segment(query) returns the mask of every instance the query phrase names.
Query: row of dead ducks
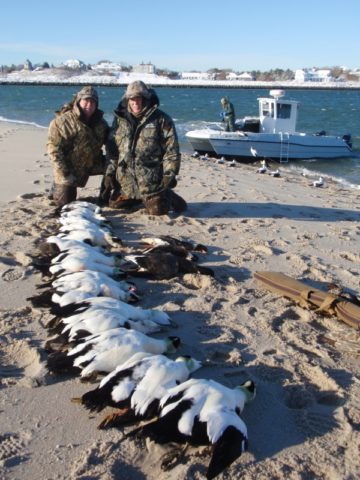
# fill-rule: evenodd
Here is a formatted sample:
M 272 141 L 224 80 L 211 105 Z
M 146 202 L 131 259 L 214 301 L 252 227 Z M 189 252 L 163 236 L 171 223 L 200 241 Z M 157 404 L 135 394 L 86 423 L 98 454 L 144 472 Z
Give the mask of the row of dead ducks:
M 250 380 L 232 390 L 213 380 L 188 378 L 205 363 L 188 356 L 180 356 L 173 360 L 166 355 L 175 353 L 181 343 L 179 337 L 157 338 L 148 336 L 172 324 L 168 315 L 160 310 L 143 308 L 130 304 L 139 300 L 134 284 L 128 280 L 128 274 L 164 278 L 186 273 L 214 274 L 211 270 L 196 263 L 198 253 L 206 253 L 206 247 L 164 236 L 154 239 L 143 239 L 148 247 L 139 254 L 129 255 L 108 251 L 112 247 L 120 248 L 122 241 L 114 236 L 108 223 L 98 207 L 88 202 L 74 202 L 62 209 L 59 216 L 60 226 L 58 234 L 48 237 L 39 247 L 41 254 L 33 260 L 34 266 L 51 279 L 38 286 L 43 292 L 29 299 L 35 308 L 48 308 L 53 316 L 47 325 L 49 336 L 44 348 L 49 352 L 47 363 L 49 371 L 56 373 L 72 372 L 80 375 L 83 380 L 96 378 L 98 374 L 104 375 L 97 387 L 74 400 L 90 410 L 99 412 L 108 406 L 120 409 L 100 423 L 99 428 L 130 426 L 140 421 L 146 421 L 122 437 L 149 437 L 161 444 L 172 442 L 185 445 L 183 449 L 176 449 L 162 458 L 162 469 L 170 469 L 183 459 L 188 445 L 212 445 L 212 455 L 206 474 L 207 479 L 214 478 L 239 457 L 247 445 L 247 428 L 240 416 L 245 404 L 255 397 L 255 384 Z

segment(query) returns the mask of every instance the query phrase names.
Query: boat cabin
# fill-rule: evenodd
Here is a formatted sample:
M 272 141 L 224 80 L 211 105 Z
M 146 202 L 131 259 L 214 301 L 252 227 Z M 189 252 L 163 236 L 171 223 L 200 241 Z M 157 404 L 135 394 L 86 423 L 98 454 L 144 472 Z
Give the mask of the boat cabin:
M 260 133 L 292 133 L 296 132 L 296 127 L 299 102 L 294 100 L 286 100 L 282 99 L 285 93 L 283 90 L 271 90 L 269 95 L 274 98 L 258 98 L 259 103 Z

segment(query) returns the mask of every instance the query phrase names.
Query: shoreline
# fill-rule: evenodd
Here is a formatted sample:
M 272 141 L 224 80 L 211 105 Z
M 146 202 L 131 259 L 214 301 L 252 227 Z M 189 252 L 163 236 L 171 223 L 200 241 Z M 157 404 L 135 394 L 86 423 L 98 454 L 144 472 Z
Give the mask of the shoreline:
M 9 133 L 15 131 L 19 127 L 24 131 L 27 141 L 33 128 L 36 138 L 29 138 L 31 151 L 36 150 L 37 159 L 36 163 L 40 170 L 35 170 L 36 174 L 31 176 L 31 181 L 33 185 L 31 191 L 40 192 L 42 187 L 45 191 L 50 187 L 52 175 L 52 170 L 46 154 L 47 127 L 28 122 L 4 119 L 0 119 L 0 142 L 2 137 L 6 138 Z M 18 175 L 23 168 L 24 170 L 23 160 L 17 161 L 15 169 L 10 156 L 2 159 L 4 163 L 6 171 L 13 179 L 16 175 L 20 180 L 20 186 L 16 190 L 15 196 L 21 194 L 25 186 L 22 182 L 23 177 Z M 309 173 L 313 177 L 322 175 L 324 178 L 336 183 L 339 189 L 359 190 L 360 186 L 340 177 L 336 177 L 317 170 L 314 170 Z M 304 166 L 298 166 L 296 161 L 292 161 L 285 165 L 277 162 L 270 162 L 274 167 L 291 174 L 299 175 Z M 10 184 L 6 184 L 4 188 L 0 193 L 0 202 L 6 200 L 7 192 L 13 191 L 14 187 Z M 181 149 L 181 156 L 191 158 L 192 152 L 190 145 Z M 238 161 L 239 166 L 253 166 L 254 170 L 259 160 L 252 161 Z M 95 177 L 90 179 L 90 185 L 94 185 L 99 180 Z M 41 176 L 41 181 L 37 177 L 39 172 Z M 217 162 L 214 157 L 210 162 Z M 27 173 L 31 173 L 28 169 Z
M 206 245 L 209 253 L 200 255 L 199 263 L 214 269 L 215 278 L 191 274 L 162 281 L 134 278 L 141 296 L 139 307 L 160 308 L 168 313 L 177 326 L 156 336 L 178 335 L 183 342 L 178 354 L 190 354 L 201 360 L 210 359 L 215 365 L 197 371 L 193 377 L 213 379 L 231 388 L 250 377 L 256 382 L 258 394 L 254 401 L 245 407 L 243 418 L 249 431 L 249 450 L 216 479 L 284 480 L 310 477 L 326 480 L 359 478 L 360 472 L 359 448 L 360 396 L 359 332 L 336 319 L 302 308 L 286 298 L 266 291 L 253 277 L 256 271 L 279 271 L 323 290 L 330 283 L 343 286 L 359 296 L 359 271 L 360 199 L 356 190 L 340 190 L 332 181 L 320 190 L 310 186 L 309 180 L 296 173 L 285 173 L 279 178 L 257 174 L 255 165 L 228 166 L 184 155 L 177 191 L 187 200 L 189 208 L 185 215 L 156 217 L 146 215 L 143 209 L 126 211 L 104 208 L 104 214 L 112 223 L 126 250 L 138 249 L 143 236 L 168 235 Z M 97 425 L 106 412 L 92 414 L 70 401 L 98 385 L 80 382 L 79 377 L 57 376 L 46 372 L 44 344 L 48 334 L 44 327 L 51 317 L 46 310 L 32 309 L 26 298 L 37 293 L 36 286 L 44 281 L 31 264 L 31 256 L 37 253 L 36 241 L 55 232 L 56 220 L 52 215 L 54 208 L 39 189 L 46 185 L 42 163 L 44 130 L 38 137 L 31 129 L 12 126 L 11 131 L 0 131 L 2 158 L 11 165 L 21 165 L 17 180 L 23 189 L 20 195 L 0 204 L 2 227 L 0 234 L 0 290 L 2 301 L 0 312 L 0 462 L 2 479 L 110 480 L 167 480 L 202 479 L 209 461 L 208 449 L 202 447 L 189 449 L 183 462 L 167 473 L 159 468 L 164 450 L 153 443 L 129 439 L 119 443 L 127 429 L 98 430 Z M 97 187 L 90 185 L 80 191 L 80 198 L 97 196 Z M 9 181 L 3 174 L 1 185 Z
M 103 76 L 88 76 L 84 75 L 84 79 L 79 76 L 62 80 L 30 79 L 32 78 L 14 79 L 15 80 L 0 77 L 0 85 L 50 86 L 82 86 L 90 84 L 96 87 L 106 86 L 111 87 L 125 87 L 131 82 L 135 80 L 142 80 L 152 87 L 161 88 L 203 88 L 248 89 L 270 89 L 309 90 L 360 90 L 360 82 L 303 82 L 301 83 L 290 80 L 280 81 L 267 81 L 221 80 L 174 80 L 163 77 L 158 77 L 160 78 L 135 76 L 123 79 L 114 80 L 105 75 Z
M 309 85 L 303 84 L 299 85 L 295 85 L 273 82 L 257 84 L 245 84 L 247 85 L 240 84 L 232 85 L 220 83 L 216 84 L 206 85 L 202 83 L 197 84 L 183 83 L 179 84 L 167 83 L 159 83 L 152 81 L 147 81 L 148 86 L 159 88 L 193 88 L 216 89 L 220 88 L 225 89 L 274 89 L 301 90 L 337 90 L 341 91 L 352 90 L 360 90 L 360 85 L 339 86 L 337 85 Z M 8 82 L 0 80 L 0 85 L 35 86 L 76 86 L 81 87 L 89 84 L 95 87 L 99 87 L 103 86 L 116 88 L 121 87 L 126 87 L 129 82 L 118 82 L 114 83 L 90 81 L 62 82 L 24 82 L 20 81 L 16 82 Z

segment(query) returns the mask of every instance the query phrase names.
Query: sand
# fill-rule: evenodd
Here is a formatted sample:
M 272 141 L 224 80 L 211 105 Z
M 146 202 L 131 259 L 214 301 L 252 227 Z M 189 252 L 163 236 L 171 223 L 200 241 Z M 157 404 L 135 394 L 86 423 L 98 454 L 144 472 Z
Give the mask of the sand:
M 249 434 L 249 450 L 218 478 L 231 479 L 360 479 L 360 398 L 359 333 L 336 319 L 303 309 L 289 300 L 266 291 L 253 277 L 255 271 L 280 271 L 322 289 L 332 282 L 359 294 L 360 193 L 328 180 L 323 188 L 310 187 L 311 180 L 282 167 L 280 179 L 256 173 L 257 165 L 238 164 L 234 167 L 184 156 L 178 190 L 188 200 L 189 208 L 185 215 L 156 217 L 146 215 L 143 209 L 126 212 L 107 208 L 103 210 L 128 249 L 136 247 L 142 236 L 167 234 L 207 245 L 210 252 L 201 256 L 199 262 L 214 269 L 215 277 L 188 275 L 164 281 L 135 279 L 141 294 L 140 307 L 164 309 L 179 327 L 166 330 L 163 335 L 177 334 L 183 341 L 180 353 L 190 353 L 200 360 L 211 359 L 216 365 L 196 371 L 195 378 L 213 378 L 231 388 L 251 377 L 257 384 L 257 398 L 245 408 L 243 415 Z M 199 479 L 204 478 L 210 452 L 204 448 L 190 449 L 184 462 L 169 472 L 162 472 L 159 460 L 163 452 L 158 446 L 140 439 L 118 443 L 125 431 L 113 429 L 102 431 L 96 428 L 103 414 L 92 414 L 69 400 L 93 388 L 94 384 L 82 383 L 78 377 L 56 376 L 46 371 L 44 344 L 48 332 L 42 327 L 50 317 L 46 311 L 32 309 L 26 298 L 36 293 L 36 285 L 44 281 L 31 264 L 30 254 L 37 253 L 35 241 L 52 233 L 57 221 L 51 215 L 53 209 L 45 193 L 51 182 L 51 170 L 45 152 L 46 130 L 0 122 L 0 143 L 2 174 L 0 194 L 1 227 L 0 282 L 0 479 L 158 479 Z M 81 190 L 80 198 L 95 197 L 100 177 L 93 177 L 88 187 Z M 324 337 L 334 341 L 324 343 Z

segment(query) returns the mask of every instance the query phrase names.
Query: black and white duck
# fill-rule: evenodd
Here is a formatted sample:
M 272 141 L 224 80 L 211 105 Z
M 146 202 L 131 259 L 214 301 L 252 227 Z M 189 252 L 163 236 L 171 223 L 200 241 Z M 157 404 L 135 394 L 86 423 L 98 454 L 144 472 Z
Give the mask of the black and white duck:
M 85 228 L 71 229 L 68 227 L 61 227 L 60 230 L 62 232 L 57 235 L 61 238 L 68 239 L 72 239 L 88 243 L 94 246 L 114 247 L 118 247 L 122 245 L 121 239 L 112 234 L 109 230 L 101 228 L 95 225 Z
M 189 375 L 201 367 L 202 363 L 193 358 L 183 356 L 173 360 L 163 355 L 150 355 L 143 352 L 139 352 L 109 374 L 102 380 L 97 388 L 84 394 L 78 401 L 90 410 L 99 412 L 107 406 L 120 408 L 121 411 L 107 417 L 101 422 L 100 427 L 118 426 L 135 422 L 137 420 L 151 418 L 158 413 L 159 402 L 169 389 L 188 379 Z
M 255 384 L 250 380 L 233 389 L 226 387 L 219 383 L 212 380 L 198 379 L 190 379 L 179 385 L 170 389 L 160 401 L 160 413 L 158 419 L 135 430 L 129 435 L 140 434 L 149 437 L 161 444 L 172 442 L 199 445 L 209 444 L 213 446 L 211 459 L 207 471 L 206 477 L 210 480 L 220 473 L 232 463 L 246 450 L 248 441 L 247 428 L 240 416 L 245 404 L 254 399 L 256 393 Z M 172 455 L 164 461 L 165 469 L 168 461 L 172 462 L 175 457 Z M 185 454 L 183 449 L 180 455 Z
M 135 292 L 134 284 L 123 280 L 117 281 L 108 276 L 103 273 L 90 270 L 85 271 L 70 273 L 59 277 L 52 282 L 50 286 L 40 294 L 26 298 L 31 302 L 34 307 L 44 307 L 51 308 L 52 305 L 57 304 L 63 306 L 72 303 L 80 302 L 90 297 L 103 295 L 102 296 L 115 298 L 123 301 L 130 302 L 138 301 L 138 297 Z
M 100 333 L 88 336 L 83 341 L 67 352 L 56 352 L 49 355 L 47 361 L 47 366 L 49 370 L 55 373 L 68 372 L 77 373 L 81 369 L 81 377 L 86 378 L 98 373 L 109 373 L 126 361 L 133 355 L 138 352 L 145 352 L 153 354 L 174 353 L 180 344 L 180 339 L 177 337 L 171 337 L 159 339 L 153 338 L 140 332 L 123 328 L 117 328 Z
M 51 313 L 63 318 L 82 313 L 97 311 L 100 309 L 113 310 L 118 314 L 134 321 L 150 321 L 162 326 L 167 326 L 172 324 L 169 315 L 164 311 L 157 309 L 145 309 L 140 307 L 136 307 L 120 300 L 109 297 L 89 297 L 83 301 L 76 303 L 69 304 L 63 307 L 57 304 L 51 309 Z
M 143 333 L 154 333 L 161 330 L 159 324 L 147 319 L 148 320 L 133 320 L 113 309 L 98 308 L 62 319 L 62 327 L 61 334 L 68 334 L 69 341 L 73 341 L 78 336 L 78 332 L 82 332 L 82 336 L 104 332 L 104 331 L 120 327 L 137 330 Z

